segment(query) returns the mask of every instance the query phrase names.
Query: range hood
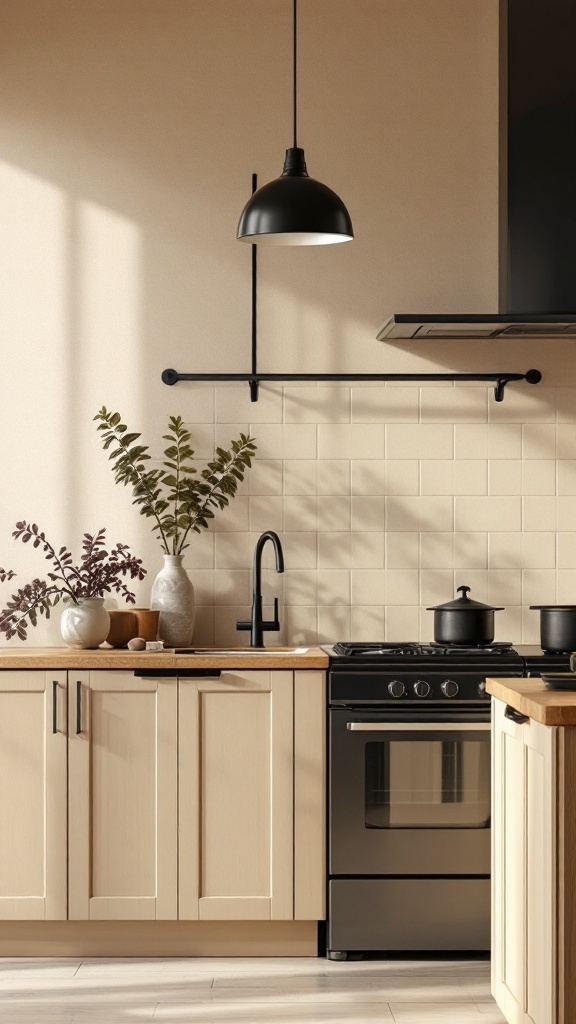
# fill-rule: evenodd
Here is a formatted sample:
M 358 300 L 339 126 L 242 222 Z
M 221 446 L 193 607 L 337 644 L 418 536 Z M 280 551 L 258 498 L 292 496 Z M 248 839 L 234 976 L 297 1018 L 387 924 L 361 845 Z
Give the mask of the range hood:
M 538 337 L 576 337 L 576 67 L 574 61 L 574 41 L 576 37 L 576 0 L 500 0 L 500 193 L 499 312 L 482 314 L 394 314 L 379 327 L 377 339 L 410 339 Z

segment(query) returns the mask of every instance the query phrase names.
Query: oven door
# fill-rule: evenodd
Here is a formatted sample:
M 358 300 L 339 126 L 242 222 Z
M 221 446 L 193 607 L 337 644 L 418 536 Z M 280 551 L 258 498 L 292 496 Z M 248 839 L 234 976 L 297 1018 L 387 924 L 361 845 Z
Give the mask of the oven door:
M 490 875 L 490 712 L 484 711 L 427 712 L 357 711 L 345 708 L 330 709 L 329 863 L 330 875 Z

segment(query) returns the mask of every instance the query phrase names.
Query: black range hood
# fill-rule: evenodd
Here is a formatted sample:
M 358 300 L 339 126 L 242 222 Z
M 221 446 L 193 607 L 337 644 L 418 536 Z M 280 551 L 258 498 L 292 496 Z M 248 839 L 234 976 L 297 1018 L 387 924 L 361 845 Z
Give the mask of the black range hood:
M 390 316 L 379 329 L 377 339 L 409 339 L 539 337 L 576 337 L 576 57 L 576 0 L 500 0 L 500 197 L 499 312 L 483 314 L 398 314 Z

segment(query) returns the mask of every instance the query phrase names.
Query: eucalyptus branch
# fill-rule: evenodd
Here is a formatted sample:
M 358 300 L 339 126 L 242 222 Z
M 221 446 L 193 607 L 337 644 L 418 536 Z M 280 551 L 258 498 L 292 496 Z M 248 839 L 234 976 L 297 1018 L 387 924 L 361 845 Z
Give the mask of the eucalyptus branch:
M 94 418 L 99 423 L 104 449 L 114 446 L 108 459 L 113 462 L 116 482 L 132 485 L 133 503 L 139 505 L 141 514 L 157 521 L 152 530 L 160 534 L 164 553 L 181 554 L 186 547 L 190 531 L 200 532 L 214 516 L 213 508 L 223 509 L 235 495 L 256 450 L 253 439 L 242 434 L 239 439 L 231 442 L 231 452 L 217 447 L 214 458 L 198 476 L 193 462 L 194 452 L 190 444 L 191 435 L 180 416 L 169 416 L 168 433 L 162 436 L 167 443 L 161 469 L 146 471 L 141 462 L 150 458 L 148 446 L 138 444 L 141 433 L 128 433 L 119 413 L 112 413 L 103 407 Z

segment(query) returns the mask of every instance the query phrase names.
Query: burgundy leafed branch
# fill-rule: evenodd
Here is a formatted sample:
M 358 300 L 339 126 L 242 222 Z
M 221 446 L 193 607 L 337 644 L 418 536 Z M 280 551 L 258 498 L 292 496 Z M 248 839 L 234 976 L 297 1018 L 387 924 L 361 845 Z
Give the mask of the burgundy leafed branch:
M 71 553 L 65 546 L 56 551 L 36 524 L 23 522 L 17 522 L 13 537 L 27 543 L 31 541 L 34 547 L 41 546 L 47 560 L 52 563 L 53 571 L 47 573 L 48 580 L 35 579 L 17 590 L 0 612 L 0 633 L 5 633 L 7 640 L 17 635 L 20 640 L 27 639 L 27 627 L 36 625 L 38 614 L 50 618 L 50 609 L 64 598 L 76 603 L 82 598 L 103 596 L 114 591 L 122 595 L 128 603 L 135 603 L 135 594 L 128 589 L 123 577 L 142 580 L 146 574 L 141 560 L 132 555 L 128 546 L 119 543 L 109 552 L 104 548 L 106 528 L 102 528 L 94 535 L 84 534 L 82 544 L 82 555 L 79 563 L 75 564 Z M 0 583 L 12 579 L 16 574 L 11 570 L 0 569 Z

